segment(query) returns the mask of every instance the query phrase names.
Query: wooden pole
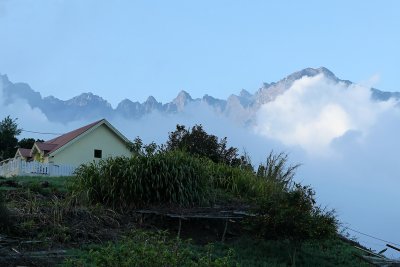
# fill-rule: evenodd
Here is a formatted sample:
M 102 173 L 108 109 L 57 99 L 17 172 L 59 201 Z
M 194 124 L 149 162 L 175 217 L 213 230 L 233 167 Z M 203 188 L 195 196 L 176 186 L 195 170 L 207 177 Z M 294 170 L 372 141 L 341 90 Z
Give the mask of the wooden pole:
M 178 233 L 177 238 L 180 239 L 181 232 L 181 228 L 182 222 L 181 218 L 179 216 L 179 220 Z
M 224 242 L 225 240 L 225 236 L 227 231 L 228 223 L 228 219 L 225 220 L 225 225 L 222 237 L 222 240 L 220 241 Z

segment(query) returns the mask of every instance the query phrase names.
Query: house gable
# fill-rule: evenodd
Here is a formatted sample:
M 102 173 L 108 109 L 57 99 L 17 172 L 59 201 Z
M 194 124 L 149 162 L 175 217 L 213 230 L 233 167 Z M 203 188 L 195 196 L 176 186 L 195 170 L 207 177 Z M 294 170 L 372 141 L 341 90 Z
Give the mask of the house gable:
M 60 148 L 48 154 L 48 162 L 56 164 L 62 164 L 79 165 L 83 163 L 86 163 L 114 156 L 130 156 L 131 153 L 127 146 L 128 140 L 117 131 L 105 120 L 104 123 L 100 123 L 89 129 L 79 136 Z
M 28 160 L 31 156 L 30 151 L 31 153 L 31 149 L 19 148 L 18 148 L 16 153 L 14 157 L 15 158 L 20 158 L 24 160 Z
M 107 121 L 107 120 L 104 119 L 86 126 L 72 132 L 64 135 L 60 137 L 71 135 L 71 134 L 79 130 L 79 134 L 75 136 L 72 138 L 67 142 L 65 142 L 61 145 L 59 145 L 49 153 L 49 156 L 54 156 L 73 144 L 83 138 L 87 135 L 94 131 L 99 127 L 104 126 L 108 127 L 112 134 L 113 134 L 122 142 L 126 145 L 129 141 L 125 136 L 124 136 Z M 58 138 L 48 141 L 49 142 L 50 142 L 57 139 Z

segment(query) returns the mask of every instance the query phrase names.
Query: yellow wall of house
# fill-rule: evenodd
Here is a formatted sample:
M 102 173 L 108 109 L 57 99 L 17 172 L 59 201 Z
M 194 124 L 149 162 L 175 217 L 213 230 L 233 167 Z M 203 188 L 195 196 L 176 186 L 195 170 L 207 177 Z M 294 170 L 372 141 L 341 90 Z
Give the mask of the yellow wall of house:
M 131 154 L 124 141 L 119 138 L 116 134 L 105 125 L 103 124 L 81 138 L 53 156 L 48 158 L 46 161 L 56 164 L 67 164 L 77 166 L 81 164 L 101 160 L 94 157 L 94 149 L 102 150 L 102 159 L 114 156 L 130 156 Z

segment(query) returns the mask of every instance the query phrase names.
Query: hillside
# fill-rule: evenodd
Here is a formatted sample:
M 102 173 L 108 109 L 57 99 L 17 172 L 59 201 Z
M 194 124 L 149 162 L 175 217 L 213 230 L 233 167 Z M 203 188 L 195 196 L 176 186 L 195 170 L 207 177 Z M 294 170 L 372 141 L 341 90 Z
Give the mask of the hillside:
M 4 266 L 14 265 L 53 266 L 57 264 L 64 266 L 286 266 L 365 266 L 354 254 L 361 256 L 362 252 L 356 250 L 351 243 L 338 234 L 338 222 L 333 212 L 320 208 L 316 202 L 314 190 L 293 180 L 298 165 L 290 165 L 287 155 L 270 153 L 264 163 L 255 168 L 245 156 L 239 156 L 235 148 L 226 146 L 226 140 L 205 133 L 199 125 L 187 130 L 182 126 L 177 126 L 177 130 L 171 133 L 167 143 L 159 147 L 153 144 L 145 145 L 138 139 L 130 145 L 134 156 L 110 158 L 80 166 L 73 177 L 17 177 L 0 180 L 0 191 L 4 198 L 0 203 L 2 233 L 0 247 L 0 263 Z M 204 151 L 204 147 L 214 149 Z

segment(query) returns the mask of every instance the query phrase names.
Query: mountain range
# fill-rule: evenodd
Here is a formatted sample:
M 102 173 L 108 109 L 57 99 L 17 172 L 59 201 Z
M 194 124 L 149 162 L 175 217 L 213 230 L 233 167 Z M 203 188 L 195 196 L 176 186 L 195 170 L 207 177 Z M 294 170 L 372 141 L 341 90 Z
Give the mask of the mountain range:
M 331 71 L 324 67 L 318 68 L 307 68 L 293 73 L 277 82 L 265 83 L 253 94 L 243 89 L 238 95 L 232 94 L 226 99 L 218 99 L 206 94 L 201 98 L 193 99 L 186 91 L 181 91 L 171 102 L 165 103 L 158 102 L 153 96 L 149 96 L 147 100 L 142 103 L 128 99 L 122 100 L 114 110 L 108 101 L 99 96 L 89 92 L 74 97 L 68 100 L 61 100 L 53 96 L 43 97 L 39 92 L 35 91 L 26 83 L 14 83 L 10 81 L 6 75 L 0 75 L 0 81 L 3 85 L 3 99 L 6 105 L 22 99 L 28 103 L 31 107 L 40 109 L 47 117 L 50 121 L 67 122 L 80 119 L 91 120 L 101 118 L 112 118 L 116 116 L 120 116 L 131 119 L 138 119 L 149 113 L 155 112 L 159 112 L 163 114 L 171 114 L 183 112 L 189 104 L 199 104 L 207 106 L 216 112 L 232 118 L 241 123 L 247 123 L 251 121 L 252 115 L 262 105 L 271 101 L 291 87 L 294 82 L 306 76 L 311 77 L 322 74 L 330 81 L 334 83 L 343 83 L 347 85 L 352 85 L 351 81 L 338 79 Z M 372 88 L 372 98 L 377 101 L 385 101 L 391 98 L 400 99 L 400 92 L 387 92 Z

